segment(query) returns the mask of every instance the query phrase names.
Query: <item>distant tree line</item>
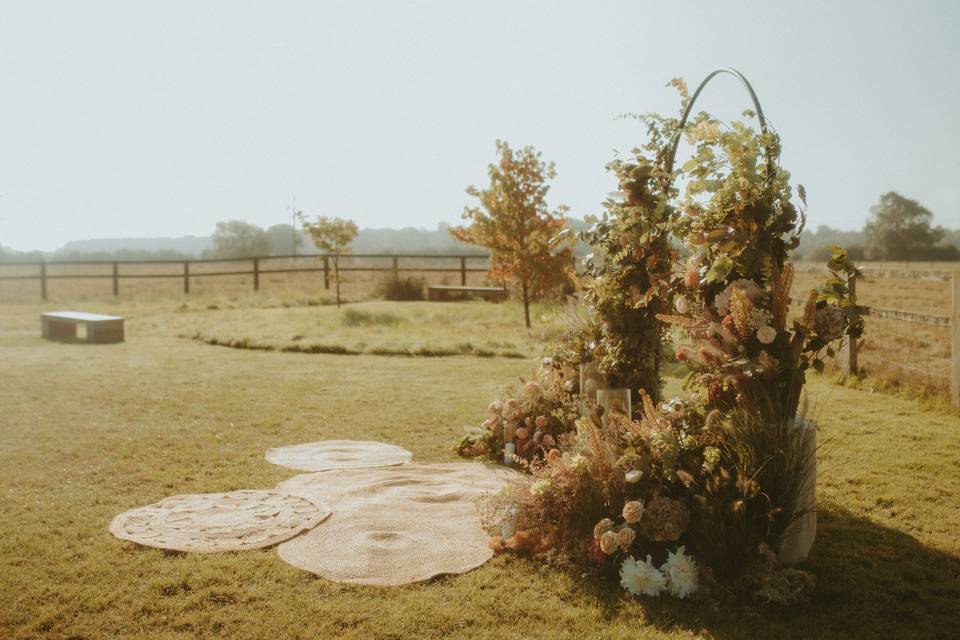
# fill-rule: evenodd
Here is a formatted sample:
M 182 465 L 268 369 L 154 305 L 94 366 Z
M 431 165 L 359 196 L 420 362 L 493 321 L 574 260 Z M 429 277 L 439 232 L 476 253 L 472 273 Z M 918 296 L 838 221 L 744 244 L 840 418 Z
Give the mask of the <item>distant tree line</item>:
M 313 242 L 305 232 L 288 224 L 279 224 L 264 228 L 243 222 L 237 225 L 228 221 L 220 224 L 219 242 L 215 243 L 214 236 L 173 238 L 140 238 L 85 240 L 72 241 L 53 252 L 31 251 L 19 251 L 0 245 L 0 262 L 28 262 L 66 260 L 183 260 L 201 258 L 225 258 L 318 253 Z M 382 228 L 361 230 L 350 245 L 354 253 L 367 254 L 404 254 L 485 255 L 489 252 L 481 247 L 468 246 L 454 240 L 449 233 L 450 225 L 441 222 L 435 229 L 409 227 L 398 229 Z M 128 247 L 147 246 L 152 248 L 123 248 Z
M 56 252 L 18 251 L 0 245 L 0 262 L 32 262 L 44 260 L 182 260 L 200 257 L 227 258 L 316 253 L 313 242 L 303 231 L 288 224 L 278 224 L 266 228 L 240 221 L 225 221 L 217 224 L 213 237 L 154 238 L 72 241 Z M 864 228 L 858 231 L 842 230 L 823 225 L 803 233 L 796 257 L 804 260 L 823 261 L 830 257 L 830 246 L 843 245 L 854 260 L 923 261 L 945 261 L 960 260 L 960 231 L 933 225 L 933 214 L 919 203 L 894 192 L 882 195 Z M 490 253 L 485 247 L 466 245 L 454 239 L 447 224 L 442 223 L 434 230 L 410 227 L 399 229 L 361 229 L 351 244 L 352 252 L 362 254 L 435 254 L 474 255 Z M 584 229 L 585 222 L 569 217 L 566 221 L 575 232 Z M 589 249 L 579 241 L 574 248 L 574 255 L 583 255 Z M 130 248 L 144 245 L 151 248 Z
M 138 261 L 161 260 L 181 260 L 190 259 L 195 256 L 178 251 L 164 249 L 158 250 L 140 250 L 130 249 L 83 251 L 77 250 L 62 250 L 51 253 L 36 251 L 21 252 L 0 245 L 0 261 L 4 262 L 75 261 Z
M 824 261 L 830 258 L 832 246 L 843 246 L 853 260 L 904 261 L 949 261 L 960 260 L 960 231 L 933 225 L 933 213 L 916 201 L 894 192 L 888 192 L 880 197 L 879 202 L 871 208 L 871 216 L 861 231 L 842 231 L 822 224 L 813 231 L 804 231 L 797 252 L 799 258 L 812 261 Z

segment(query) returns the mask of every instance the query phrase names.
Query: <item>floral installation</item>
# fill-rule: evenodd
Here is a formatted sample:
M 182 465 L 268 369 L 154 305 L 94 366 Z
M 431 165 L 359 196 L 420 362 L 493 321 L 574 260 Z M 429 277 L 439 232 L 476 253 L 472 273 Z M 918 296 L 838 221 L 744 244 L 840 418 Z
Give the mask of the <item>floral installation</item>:
M 671 239 L 676 211 L 669 203 L 673 190 L 672 176 L 662 168 L 662 160 L 667 152 L 668 129 L 662 119 L 646 117 L 650 141 L 641 149 L 634 149 L 631 158 L 614 160 L 607 167 L 617 178 L 619 190 L 617 198 L 607 199 L 602 217 L 586 217 L 591 226 L 580 236 L 594 251 L 584 259 L 584 274 L 581 280 L 585 302 L 600 319 L 600 335 L 591 345 L 591 356 L 600 364 L 612 386 L 645 391 L 659 401 L 661 390 L 660 368 L 664 357 L 663 344 L 664 324 L 657 316 L 670 310 L 674 285 L 673 265 L 679 254 Z
M 779 165 L 780 142 L 776 134 L 733 121 L 728 127 L 702 113 L 681 130 L 678 119 L 645 115 L 650 141 L 629 160 L 612 162 L 623 201 L 608 200 L 603 218 L 595 219 L 583 238 L 594 248 L 581 282 L 584 292 L 581 319 L 556 349 L 536 392 L 514 389 L 492 406 L 484 437 L 472 439 L 462 452 L 494 457 L 511 448 L 525 473 L 489 504 L 490 511 L 508 516 L 512 525 L 490 540 L 495 551 L 530 555 L 548 562 L 578 567 L 618 581 L 631 594 L 643 596 L 704 597 L 702 593 L 745 594 L 765 602 L 787 603 L 807 597 L 815 581 L 809 572 L 777 566 L 776 551 L 788 526 L 804 511 L 800 495 L 816 463 L 807 416 L 802 393 L 808 368 L 820 371 L 846 340 L 859 338 L 864 327 L 846 282 L 858 272 L 839 248 L 828 263 L 830 278 L 793 307 L 791 251 L 796 247 L 805 220 L 805 192 L 799 186 L 795 205 L 788 175 Z M 611 386 L 631 389 L 634 413 L 606 415 L 589 397 L 579 398 L 577 365 L 587 362 L 599 367 Z M 660 372 L 667 337 L 674 342 L 675 360 L 689 372 L 685 396 L 664 400 Z M 670 143 L 682 133 L 695 148 L 694 157 L 675 172 L 665 168 Z M 683 81 L 675 81 L 686 107 L 688 99 Z M 682 196 L 671 185 L 686 184 Z
M 857 271 L 839 248 L 828 264 L 832 277 L 806 300 L 802 316 L 790 320 L 792 269 L 788 253 L 797 247 L 805 220 L 805 189 L 798 187 L 799 206 L 794 204 L 788 173 L 779 167 L 780 139 L 772 132 L 757 134 L 746 125 L 735 121 L 728 130 L 702 112 L 686 130 L 688 141 L 696 146 L 696 156 L 682 167 L 689 178 L 682 200 L 682 214 L 675 219 L 675 229 L 692 251 L 683 268 L 683 286 L 676 293 L 672 312 L 659 317 L 681 328 L 681 341 L 676 356 L 694 367 L 696 384 L 705 389 L 712 408 L 727 410 L 739 407 L 764 412 L 768 420 L 792 420 L 797 413 L 807 368 L 823 369 L 823 358 L 835 355 L 843 338 L 857 339 L 864 325 L 845 283 Z

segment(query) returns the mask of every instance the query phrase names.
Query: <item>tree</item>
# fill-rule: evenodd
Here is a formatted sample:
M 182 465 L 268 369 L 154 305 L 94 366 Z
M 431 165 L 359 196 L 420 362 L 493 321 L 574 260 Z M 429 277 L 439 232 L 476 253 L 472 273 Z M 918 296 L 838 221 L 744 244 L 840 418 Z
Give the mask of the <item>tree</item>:
M 304 240 L 301 231 L 289 224 L 282 223 L 271 226 L 266 231 L 270 238 L 270 255 L 290 255 L 295 254 L 302 245 Z
M 270 250 L 270 238 L 266 231 L 256 225 L 237 220 L 218 222 L 212 237 L 213 245 L 209 255 L 216 258 L 241 258 L 263 256 L 268 254 Z
M 960 253 L 954 246 L 941 244 L 945 233 L 944 228 L 931 226 L 933 214 L 918 202 L 894 192 L 889 192 L 881 196 L 877 205 L 871 207 L 872 219 L 865 225 L 864 232 L 868 257 L 874 260 L 950 260 L 960 258 Z
M 464 243 L 485 246 L 491 253 L 490 278 L 500 282 L 512 281 L 521 290 L 526 327 L 531 327 L 529 303 L 556 288 L 568 279 L 572 268 L 572 237 L 559 236 L 568 227 L 564 215 L 568 207 L 562 206 L 551 212 L 544 199 L 550 187 L 545 183 L 556 176 L 554 163 L 545 163 L 533 147 L 527 146 L 515 152 L 507 143 L 499 140 L 495 143 L 500 161 L 487 167 L 491 185 L 483 190 L 471 185 L 466 192 L 479 200 L 479 207 L 465 207 L 462 217 L 473 224 L 454 228 L 449 231 L 454 238 Z
M 340 287 L 339 262 L 340 256 L 351 253 L 349 246 L 358 233 L 358 227 L 353 221 L 336 217 L 317 217 L 316 222 L 309 222 L 299 213 L 298 217 L 304 230 L 312 239 L 317 248 L 333 256 L 337 308 L 341 306 Z

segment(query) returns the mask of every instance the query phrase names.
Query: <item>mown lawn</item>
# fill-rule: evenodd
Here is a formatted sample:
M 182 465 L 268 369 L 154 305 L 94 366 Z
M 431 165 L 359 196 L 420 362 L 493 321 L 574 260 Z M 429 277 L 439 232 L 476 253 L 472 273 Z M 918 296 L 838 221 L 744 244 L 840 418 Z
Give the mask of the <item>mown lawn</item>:
M 960 628 L 960 417 L 888 396 L 813 381 L 811 387 L 829 456 L 820 467 L 818 539 L 808 567 L 819 577 L 814 601 L 798 607 L 720 607 L 667 600 L 638 600 L 592 580 L 511 557 L 498 557 L 475 572 L 400 588 L 374 588 L 334 584 L 287 566 L 271 550 L 213 555 L 164 553 L 112 539 L 105 528 L 115 513 L 177 493 L 270 487 L 293 473 L 263 461 L 263 451 L 271 446 L 328 438 L 379 439 L 408 447 L 421 462 L 453 460 L 449 447 L 464 425 L 477 423 L 498 386 L 533 369 L 534 359 L 465 356 L 420 358 L 293 353 L 220 348 L 180 335 L 216 330 L 235 337 L 267 330 L 284 339 L 297 334 L 317 308 L 259 310 L 247 307 L 212 309 L 194 301 L 178 312 L 178 305 L 106 302 L 96 310 L 126 312 L 128 341 L 119 345 L 56 344 L 39 339 L 38 305 L 0 305 L 0 487 L 4 507 L 0 530 L 0 637 L 5 638 L 528 638 L 954 638 Z M 518 351 L 531 357 L 540 339 L 514 327 L 503 334 L 483 324 L 494 304 L 437 305 L 437 313 L 477 314 L 466 340 L 513 340 Z M 434 316 L 414 322 L 426 345 L 463 340 Z M 403 316 L 417 307 L 383 304 L 373 311 Z
M 179 335 L 218 345 L 291 352 L 349 354 L 442 356 L 458 355 L 495 356 L 519 358 L 532 357 L 540 353 L 542 344 L 554 331 L 553 312 L 536 305 L 532 313 L 542 316 L 535 331 L 527 331 L 522 323 L 523 308 L 515 303 L 492 304 L 479 302 L 461 303 L 400 302 L 369 301 L 347 305 L 340 309 L 333 306 L 301 307 L 245 308 L 218 310 L 205 309 L 183 314 Z

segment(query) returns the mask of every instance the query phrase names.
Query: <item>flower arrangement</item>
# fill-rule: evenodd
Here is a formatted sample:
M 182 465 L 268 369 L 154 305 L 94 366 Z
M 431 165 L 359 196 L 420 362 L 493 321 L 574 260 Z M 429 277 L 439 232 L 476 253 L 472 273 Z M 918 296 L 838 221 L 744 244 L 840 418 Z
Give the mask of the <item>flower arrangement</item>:
M 502 395 L 488 405 L 488 416 L 479 430 L 472 430 L 457 445 L 458 454 L 468 457 L 487 457 L 495 461 L 505 461 L 504 454 L 511 456 L 509 463 L 515 462 L 525 464 L 542 457 L 553 448 L 562 447 L 571 437 L 579 411 L 576 393 L 579 383 L 577 368 L 547 357 L 532 379 L 508 386 Z
M 616 572 L 619 568 L 633 577 L 643 567 L 623 568 L 636 561 L 627 559 L 646 556 L 668 559 L 677 550 L 691 523 L 692 514 L 684 485 L 677 478 L 704 468 L 711 440 L 704 439 L 703 418 L 693 403 L 677 399 L 658 405 L 641 390 L 642 416 L 638 421 L 621 414 L 604 421 L 601 408 L 591 415 L 577 420 L 575 436 L 565 440 L 564 447 L 551 449 L 544 457 L 529 463 L 530 476 L 514 482 L 497 500 L 500 511 L 516 514 L 516 533 L 506 539 L 494 538 L 495 550 L 530 553 L 551 561 L 589 564 L 602 573 Z M 677 588 L 684 598 L 696 588 Z M 695 584 L 696 578 L 689 578 L 685 584 Z
M 683 166 L 689 178 L 682 204 L 683 214 L 675 219 L 675 229 L 693 252 L 684 266 L 682 285 L 674 296 L 674 311 L 659 318 L 682 328 L 677 360 L 689 362 L 696 372 L 695 382 L 707 390 L 710 407 L 725 410 L 749 405 L 752 410 L 763 412 L 768 420 L 792 422 L 796 415 L 807 368 L 823 369 L 823 356 L 834 356 L 838 341 L 846 336 L 855 339 L 862 333 L 863 323 L 844 283 L 856 270 L 839 248 L 829 263 L 831 278 L 807 299 L 802 317 L 789 321 L 793 272 L 788 253 L 798 245 L 805 218 L 805 190 L 798 187 L 801 209 L 793 205 L 788 173 L 779 168 L 780 139 L 773 132 L 758 134 L 742 123 L 735 122 L 728 131 L 704 112 L 686 129 L 688 140 L 697 146 L 696 156 Z
M 857 271 L 840 248 L 829 261 L 830 279 L 804 299 L 801 313 L 792 313 L 790 251 L 796 247 L 805 221 L 805 192 L 800 186 L 796 206 L 788 174 L 779 167 L 780 142 L 776 134 L 735 122 L 727 127 L 703 113 L 683 128 L 677 119 L 645 116 L 651 140 L 629 160 L 612 162 L 624 202 L 605 202 L 607 211 L 583 236 L 594 248 L 582 281 L 590 328 L 567 340 L 564 352 L 578 354 L 565 364 L 551 363 L 548 379 L 529 392 L 514 389 L 492 407 L 482 445 L 494 457 L 512 443 L 528 474 L 510 485 L 494 502 L 493 511 L 510 514 L 514 527 L 490 541 L 497 551 L 531 554 L 548 561 L 576 564 L 619 579 L 621 586 L 634 595 L 692 597 L 705 584 L 721 584 L 777 603 L 803 597 L 813 583 L 805 571 L 776 567 L 775 552 L 787 527 L 802 513 L 801 494 L 815 467 L 813 436 L 801 402 L 807 369 L 821 370 L 846 339 L 859 338 L 864 326 L 845 281 Z M 635 395 L 633 414 L 603 415 L 603 409 L 576 397 L 576 362 L 586 360 L 598 365 L 613 386 L 630 388 Z M 662 400 L 660 370 L 667 328 L 675 343 L 676 360 L 689 368 L 688 397 Z M 695 147 L 695 156 L 678 171 L 671 170 L 669 142 L 682 133 Z M 672 186 L 680 177 L 686 184 L 682 197 Z M 686 107 L 688 100 L 684 83 L 676 81 Z

